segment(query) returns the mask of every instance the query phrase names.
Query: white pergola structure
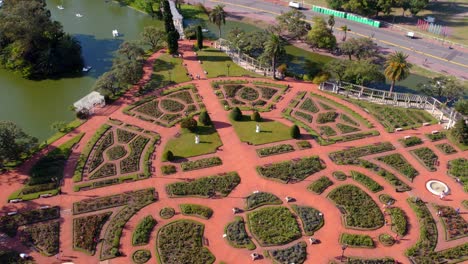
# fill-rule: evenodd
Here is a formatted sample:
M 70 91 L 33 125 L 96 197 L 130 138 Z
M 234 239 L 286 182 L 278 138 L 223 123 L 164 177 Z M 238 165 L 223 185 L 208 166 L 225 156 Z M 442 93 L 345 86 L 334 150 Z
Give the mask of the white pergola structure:
M 170 0 L 169 3 L 174 25 L 180 36 L 180 39 L 184 39 L 185 38 L 184 34 L 183 21 L 183 17 L 179 12 L 177 9 L 174 1 Z
M 94 108 L 98 106 L 102 108 L 105 104 L 105 100 L 104 96 L 99 93 L 100 92 L 93 91 L 73 104 L 74 107 L 76 112 L 79 112 L 86 109 L 91 115 L 94 111 Z

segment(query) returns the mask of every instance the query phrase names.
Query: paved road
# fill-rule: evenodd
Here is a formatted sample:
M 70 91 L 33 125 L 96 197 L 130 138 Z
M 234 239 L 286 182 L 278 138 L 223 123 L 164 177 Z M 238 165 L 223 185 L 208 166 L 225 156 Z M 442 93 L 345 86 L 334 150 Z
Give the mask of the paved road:
M 346 24 L 351 30 L 348 34 L 349 37 L 372 37 L 385 51 L 392 52 L 396 50 L 403 51 L 408 54 L 411 62 L 442 73 L 456 76 L 461 79 L 468 80 L 468 52 L 459 48 L 450 49 L 437 43 L 432 40 L 420 39 L 410 39 L 404 36 L 405 32 L 382 28 L 378 29 L 351 21 L 339 18 L 335 18 L 336 22 L 335 28 L 338 28 Z M 287 3 L 276 0 L 263 1 L 259 0 L 188 0 L 191 2 L 201 2 L 210 7 L 220 4 L 224 4 L 226 11 L 253 18 L 263 18 L 271 20 L 282 12 L 288 11 Z M 321 15 L 310 10 L 302 10 L 310 23 L 311 16 Z M 341 38 L 343 32 L 335 30 L 336 35 Z

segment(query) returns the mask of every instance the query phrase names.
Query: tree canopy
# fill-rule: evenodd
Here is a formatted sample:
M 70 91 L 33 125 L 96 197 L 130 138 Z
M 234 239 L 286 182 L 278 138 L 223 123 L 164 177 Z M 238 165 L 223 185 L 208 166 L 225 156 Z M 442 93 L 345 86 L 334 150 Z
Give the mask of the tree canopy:
M 154 52 L 161 48 L 165 45 L 165 35 L 163 30 L 155 26 L 146 26 L 141 34 L 142 43 L 151 47 L 151 50 Z
M 348 56 L 351 61 L 353 55 L 355 57 L 359 60 L 364 59 L 369 59 L 373 60 L 381 58 L 380 54 L 379 49 L 376 43 L 372 39 L 366 38 L 352 38 L 340 43 L 338 46 L 341 51 Z
M 454 101 L 462 98 L 468 95 L 468 88 L 459 83 L 454 77 L 448 76 L 438 76 L 433 78 L 426 83 L 421 83 L 418 85 L 421 89 L 422 92 L 430 96 L 436 97 L 442 100 L 446 103 L 450 103 Z
M 313 19 L 313 25 L 312 29 L 308 33 L 307 38 L 307 42 L 312 48 L 333 49 L 336 47 L 336 39 L 331 30 L 327 26 L 327 24 L 323 18 L 316 15 Z
M 221 25 L 226 23 L 226 20 L 227 14 L 224 9 L 225 6 L 223 5 L 216 5 L 213 10 L 209 13 L 209 20 L 213 23 L 218 26 L 219 34 L 220 39 L 221 37 Z
M 0 14 L 0 65 L 8 69 L 16 71 L 22 74 L 25 78 L 40 79 L 68 74 L 81 72 L 83 65 L 83 59 L 81 53 L 81 45 L 76 39 L 64 32 L 62 26 L 59 22 L 51 20 L 50 13 L 47 9 L 45 0 L 13 0 L 5 1 Z
M 37 139 L 28 135 L 19 127 L 15 123 L 8 121 L 0 121 L 0 168 L 4 167 L 4 165 L 10 162 L 14 162 L 19 160 L 23 154 L 27 153 L 33 148 L 37 146 Z
M 381 12 L 387 15 L 391 13 L 392 8 L 396 8 L 401 7 L 405 11 L 409 9 L 412 14 L 415 15 L 425 8 L 430 0 L 327 0 L 328 6 L 333 9 L 347 11 L 361 15 L 366 16 L 376 16 L 380 12 Z
M 291 9 L 291 10 L 276 17 L 276 21 L 278 22 L 279 27 L 282 31 L 286 31 L 289 38 L 292 39 L 296 39 L 301 38 L 306 35 L 310 26 L 306 21 L 305 23 L 306 16 L 300 11 L 296 9 Z
M 391 80 L 390 94 L 393 90 L 396 81 L 400 81 L 405 79 L 409 76 L 412 65 L 407 61 L 408 55 L 398 51 L 387 57 L 385 64 L 385 69 L 384 73 L 387 79 Z

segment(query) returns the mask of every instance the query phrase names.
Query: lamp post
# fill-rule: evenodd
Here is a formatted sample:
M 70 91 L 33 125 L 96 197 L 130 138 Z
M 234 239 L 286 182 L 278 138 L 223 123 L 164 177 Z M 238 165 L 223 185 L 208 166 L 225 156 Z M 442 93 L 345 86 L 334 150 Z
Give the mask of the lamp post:
M 226 64 L 227 70 L 227 75 L 229 78 L 229 71 L 231 64 L 229 63 Z
M 343 262 L 344 256 L 345 251 L 348 246 L 347 244 L 343 244 L 341 247 L 342 251 L 342 255 L 341 256 L 340 261 Z

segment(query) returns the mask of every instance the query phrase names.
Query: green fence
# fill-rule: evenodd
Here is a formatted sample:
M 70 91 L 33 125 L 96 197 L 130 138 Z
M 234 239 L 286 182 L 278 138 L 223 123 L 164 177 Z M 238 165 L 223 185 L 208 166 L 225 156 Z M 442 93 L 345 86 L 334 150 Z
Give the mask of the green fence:
M 333 15 L 336 17 L 343 18 L 360 23 L 379 28 L 380 26 L 380 21 L 378 21 L 367 18 L 352 14 L 322 7 L 313 5 L 315 6 L 312 6 L 312 11 L 328 15 Z

